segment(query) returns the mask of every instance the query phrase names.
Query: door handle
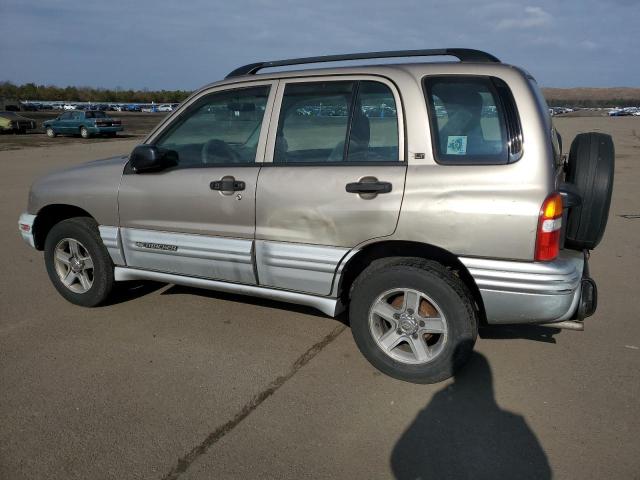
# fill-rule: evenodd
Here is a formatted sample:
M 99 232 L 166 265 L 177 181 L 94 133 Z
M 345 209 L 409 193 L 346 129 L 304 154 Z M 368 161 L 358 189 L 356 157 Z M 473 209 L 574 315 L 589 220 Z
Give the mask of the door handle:
M 368 182 L 361 181 L 359 182 L 354 182 L 346 184 L 346 191 L 350 193 L 365 194 L 375 194 L 390 193 L 392 190 L 392 184 L 389 182 L 380 181 L 376 181 Z
M 210 184 L 210 189 L 213 190 L 226 192 L 241 191 L 245 190 L 246 186 L 245 182 L 243 181 L 236 180 L 232 177 L 223 177 L 223 179 L 219 180 L 212 181 Z

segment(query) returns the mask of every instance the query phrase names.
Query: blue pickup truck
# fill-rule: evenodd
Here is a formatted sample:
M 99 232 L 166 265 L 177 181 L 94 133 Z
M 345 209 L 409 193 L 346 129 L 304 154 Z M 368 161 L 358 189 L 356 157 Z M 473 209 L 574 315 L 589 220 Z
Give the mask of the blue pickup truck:
M 52 138 L 59 134 L 79 134 L 84 138 L 88 138 L 93 135 L 99 135 L 116 136 L 117 132 L 124 130 L 121 121 L 112 118 L 102 111 L 67 111 L 54 119 L 43 122 L 43 126 L 47 135 Z

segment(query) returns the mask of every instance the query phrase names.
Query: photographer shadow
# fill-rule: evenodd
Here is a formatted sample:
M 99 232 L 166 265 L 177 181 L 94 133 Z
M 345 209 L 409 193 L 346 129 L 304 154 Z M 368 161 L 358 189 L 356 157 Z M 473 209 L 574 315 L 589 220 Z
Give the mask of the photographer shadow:
M 495 402 L 490 365 L 482 354 L 474 352 L 468 364 L 455 377 L 455 381 L 437 393 L 396 443 L 391 456 L 391 467 L 396 479 L 482 479 L 511 478 L 516 479 L 551 479 L 551 469 L 546 455 L 541 445 L 523 417 L 501 409 Z

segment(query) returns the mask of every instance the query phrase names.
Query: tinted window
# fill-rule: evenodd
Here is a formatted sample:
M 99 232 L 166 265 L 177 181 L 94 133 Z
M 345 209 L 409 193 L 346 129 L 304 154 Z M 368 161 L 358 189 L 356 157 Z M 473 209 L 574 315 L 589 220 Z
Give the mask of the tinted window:
M 71 119 L 71 113 L 69 112 L 65 112 L 67 113 L 63 113 L 60 117 L 61 120 L 66 120 Z
M 161 137 L 155 145 L 175 151 L 178 155 L 178 164 L 183 167 L 204 166 L 211 164 L 245 164 L 254 162 L 269 91 L 269 87 L 265 86 L 209 94 L 192 105 Z
M 395 99 L 387 86 L 378 82 L 362 81 L 336 81 L 330 82 L 296 83 L 287 85 L 284 92 L 278 125 L 274 155 L 274 163 L 312 163 L 369 161 L 398 161 L 398 126 Z
M 490 79 L 485 77 L 459 77 L 430 77 L 425 82 L 427 100 L 429 105 L 434 152 L 439 163 L 462 164 L 498 164 L 507 163 L 509 158 L 507 134 L 503 110 L 496 91 Z
M 274 155 L 274 162 L 281 163 L 343 161 L 345 152 L 345 147 L 354 82 L 324 82 L 320 83 L 308 83 L 288 84 L 285 89 L 279 118 Z
M 365 81 L 359 83 L 358 93 L 351 128 L 348 154 L 348 161 L 395 161 L 399 160 L 398 149 L 398 120 L 395 99 L 389 87 L 379 82 Z
M 90 111 L 85 113 L 85 117 L 88 118 L 106 118 L 106 114 L 104 112 L 100 111 Z

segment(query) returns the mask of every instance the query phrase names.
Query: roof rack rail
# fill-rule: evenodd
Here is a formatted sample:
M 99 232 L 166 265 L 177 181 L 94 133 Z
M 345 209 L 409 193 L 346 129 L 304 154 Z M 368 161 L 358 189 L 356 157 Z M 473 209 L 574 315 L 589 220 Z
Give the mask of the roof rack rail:
M 239 67 L 228 74 L 226 78 L 257 73 L 260 69 L 303 64 L 358 60 L 380 58 L 393 58 L 423 56 L 453 56 L 458 58 L 462 62 L 479 62 L 500 63 L 499 59 L 488 53 L 479 50 L 462 48 L 449 48 L 445 49 L 427 49 L 368 52 L 348 54 L 319 56 L 252 63 Z

